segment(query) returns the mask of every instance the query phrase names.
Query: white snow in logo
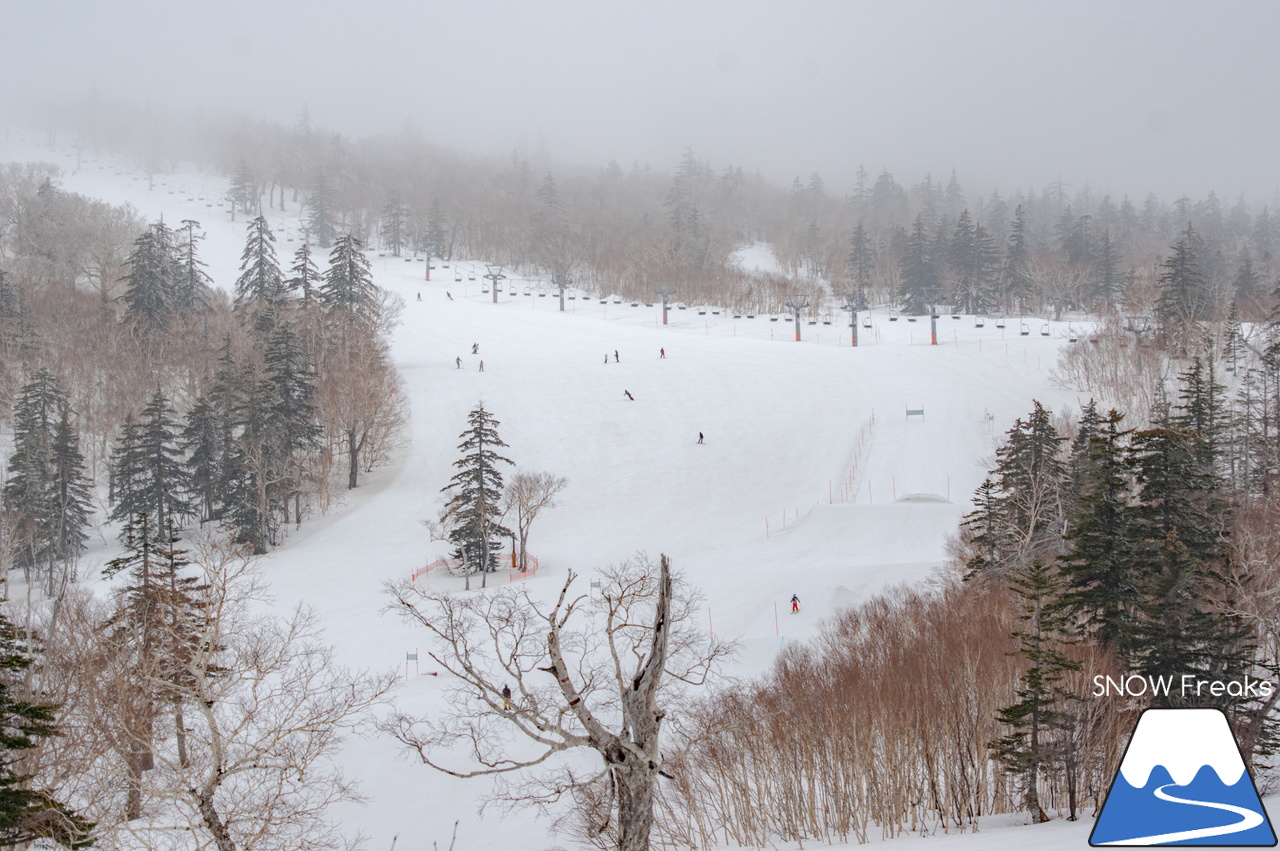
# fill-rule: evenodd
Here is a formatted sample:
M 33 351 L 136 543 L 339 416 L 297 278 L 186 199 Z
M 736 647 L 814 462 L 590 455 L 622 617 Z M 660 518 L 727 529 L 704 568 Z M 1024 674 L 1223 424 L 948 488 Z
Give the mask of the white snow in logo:
M 1149 710 L 1141 718 L 1120 769 L 1125 781 L 1135 788 L 1144 788 L 1155 765 L 1164 765 L 1176 785 L 1184 786 L 1192 782 L 1197 772 L 1205 765 L 1211 766 L 1225 786 L 1235 785 L 1246 770 L 1225 717 L 1221 712 L 1211 709 L 1179 709 L 1175 710 Z

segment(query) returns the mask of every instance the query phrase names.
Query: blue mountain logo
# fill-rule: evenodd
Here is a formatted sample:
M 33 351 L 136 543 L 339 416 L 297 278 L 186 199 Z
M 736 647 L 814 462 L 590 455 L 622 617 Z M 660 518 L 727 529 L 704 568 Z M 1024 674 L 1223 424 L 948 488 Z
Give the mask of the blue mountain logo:
M 1091 846 L 1152 846 L 1273 847 L 1278 841 L 1224 714 L 1218 709 L 1148 709 L 1141 715 L 1089 841 Z

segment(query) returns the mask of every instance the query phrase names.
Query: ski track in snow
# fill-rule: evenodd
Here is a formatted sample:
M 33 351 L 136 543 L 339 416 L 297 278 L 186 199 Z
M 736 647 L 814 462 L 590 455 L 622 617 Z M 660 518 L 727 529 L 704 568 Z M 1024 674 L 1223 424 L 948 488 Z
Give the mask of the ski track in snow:
M 1016 318 L 1004 330 L 941 317 L 938 347 L 927 347 L 928 322 L 890 322 L 878 312 L 850 351 L 846 314 L 835 310 L 832 325 L 803 325 L 800 345 L 790 323 L 670 310 L 671 326 L 659 325 L 660 309 L 576 299 L 560 314 L 555 297 L 523 296 L 523 282 L 508 270 L 518 291 L 493 305 L 480 280 L 455 282 L 455 269 L 484 271 L 481 259 L 461 261 L 424 283 L 424 264 L 371 253 L 375 281 L 407 302 L 392 348 L 412 410 L 406 446 L 393 465 L 368 475 L 323 518 L 311 518 L 261 564 L 281 610 L 303 603 L 318 611 L 341 664 L 404 673 L 404 653 L 427 649 L 423 636 L 384 613 L 383 581 L 402 579 L 445 549 L 429 541 L 420 521 L 437 513 L 467 412 L 483 399 L 518 465 L 568 477 L 560 506 L 540 516 L 529 543 L 543 570 L 525 586 L 544 597 L 558 589 L 568 568 L 585 572 L 643 551 L 666 554 L 705 595 L 701 626 L 743 645 L 733 674 L 761 672 L 785 642 L 812 636 L 823 617 L 892 583 L 919 581 L 944 561 L 944 538 L 956 529 L 1004 431 L 1038 399 L 1056 412 L 1088 401 L 1048 380 L 1068 323 L 1052 323 L 1054 336 L 1019 338 Z M 574 847 L 529 810 L 476 814 L 488 781 L 458 781 L 412 763 L 386 738 L 351 738 L 340 759 L 370 802 L 335 809 L 348 832 L 364 832 L 371 848 L 427 849 L 447 842 L 457 818 L 459 849 L 505 851 L 517 835 L 524 848 Z M 193 171 L 158 177 L 153 190 L 127 163 L 89 152 L 74 175 L 75 155 L 15 132 L 0 144 L 0 161 L 51 161 L 65 168 L 63 188 L 114 203 L 131 203 L 147 220 L 197 218 L 207 230 L 201 253 L 217 286 L 230 290 L 237 275 L 246 221 L 197 198 L 225 192 L 226 179 Z M 1027 827 L 1009 817 L 985 822 L 982 834 L 947 837 L 944 847 L 958 849 L 1081 848 L 1092 820 Z M 401 710 L 426 714 L 443 710 L 446 685 L 427 661 L 395 694 Z M 284 267 L 297 247 L 299 207 L 268 212 Z M 854 460 L 856 436 L 873 415 L 876 421 L 847 504 L 828 504 Z M 119 552 L 110 529 L 106 540 L 85 555 L 83 576 L 96 583 L 100 565 Z M 950 502 L 894 502 L 907 494 L 949 495 Z M 890 844 L 904 851 L 939 838 L 905 837 Z M 905 419 L 905 408 L 922 406 L 926 418 Z M 787 602 L 797 593 L 804 608 L 792 617 Z

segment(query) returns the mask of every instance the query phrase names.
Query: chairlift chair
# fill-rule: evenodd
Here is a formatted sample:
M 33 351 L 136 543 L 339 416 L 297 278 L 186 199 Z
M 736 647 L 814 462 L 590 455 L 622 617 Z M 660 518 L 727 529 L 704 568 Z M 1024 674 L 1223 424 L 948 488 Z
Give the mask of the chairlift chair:
M 468 274 L 468 279 L 469 281 L 473 281 L 475 280 L 475 276 L 474 271 L 473 271 Z
M 975 316 L 975 327 L 980 328 L 984 327 L 985 323 L 985 319 L 981 316 Z
M 1047 322 L 1042 325 L 1040 332 L 1040 336 L 1050 336 L 1050 327 Z
M 619 297 L 614 296 L 613 300 L 613 304 L 621 304 L 623 300 Z
M 1030 332 L 1029 327 L 1025 322 L 1020 322 L 1020 336 L 1028 336 Z
M 1071 343 L 1077 342 L 1078 338 L 1078 333 L 1074 330 L 1073 324 L 1069 323 L 1068 336 L 1068 341 Z
M 870 315 L 869 315 L 864 318 L 863 322 L 862 327 L 867 328 L 872 328 L 872 321 Z
M 913 316 L 908 316 L 906 321 L 913 323 L 917 321 L 917 317 Z
M 1006 326 L 1006 321 L 1004 317 L 1000 317 L 996 322 L 996 327 L 999 329 L 1004 329 Z
M 460 282 L 462 281 L 462 277 L 460 273 L 456 272 L 455 273 L 455 282 Z
M 894 322 L 898 321 L 898 316 L 896 312 L 891 312 L 889 316 L 889 321 Z
M 769 319 L 772 323 L 778 321 L 778 317 L 774 316 L 770 316 Z

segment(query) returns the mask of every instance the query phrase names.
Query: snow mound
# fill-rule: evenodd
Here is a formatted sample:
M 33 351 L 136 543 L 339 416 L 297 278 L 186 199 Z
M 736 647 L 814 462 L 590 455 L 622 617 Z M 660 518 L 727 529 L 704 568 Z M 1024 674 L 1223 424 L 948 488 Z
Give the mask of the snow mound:
M 951 504 L 950 500 L 938 494 L 930 493 L 913 493 L 911 494 L 906 494 L 896 500 L 897 503 L 938 503 Z

